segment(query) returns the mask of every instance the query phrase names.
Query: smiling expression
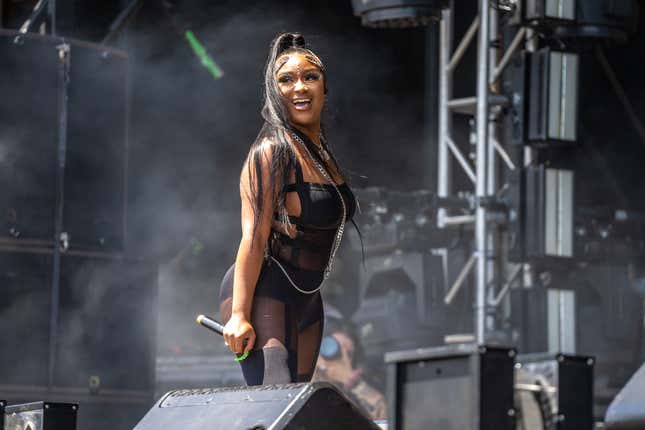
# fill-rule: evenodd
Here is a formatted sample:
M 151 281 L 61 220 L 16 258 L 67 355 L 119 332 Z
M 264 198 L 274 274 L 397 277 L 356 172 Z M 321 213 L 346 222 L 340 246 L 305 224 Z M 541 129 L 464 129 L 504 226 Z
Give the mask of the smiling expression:
M 275 75 L 279 90 L 288 112 L 290 121 L 295 125 L 307 128 L 320 125 L 320 117 L 324 102 L 324 77 L 320 68 L 309 60 L 306 54 L 299 52 L 292 52 L 277 58 Z

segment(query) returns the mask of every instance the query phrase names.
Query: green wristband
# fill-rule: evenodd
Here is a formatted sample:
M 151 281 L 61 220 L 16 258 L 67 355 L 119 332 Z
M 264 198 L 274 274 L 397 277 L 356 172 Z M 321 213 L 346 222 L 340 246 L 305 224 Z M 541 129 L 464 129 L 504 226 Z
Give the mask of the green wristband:
M 244 353 L 235 358 L 235 361 L 241 361 L 247 358 L 249 354 L 249 351 L 245 351 Z

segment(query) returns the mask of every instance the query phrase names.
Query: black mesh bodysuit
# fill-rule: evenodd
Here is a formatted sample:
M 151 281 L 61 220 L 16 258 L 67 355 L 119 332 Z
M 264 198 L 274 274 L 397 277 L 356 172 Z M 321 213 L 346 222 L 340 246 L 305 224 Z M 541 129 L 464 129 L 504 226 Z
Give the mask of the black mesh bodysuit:
M 269 258 L 264 260 L 255 289 L 251 319 L 257 337 L 254 348 L 246 359 L 240 362 L 246 383 L 254 385 L 310 381 L 314 371 L 323 329 L 323 310 L 320 292 L 309 294 L 298 291 L 285 276 L 283 269 L 301 290 L 314 291 L 323 280 L 323 274 L 342 215 L 342 208 L 338 194 L 331 184 L 304 182 L 301 165 L 295 160 L 295 183 L 284 185 L 282 192 L 288 193 L 296 192 L 300 201 L 301 213 L 298 217 L 290 216 L 290 222 L 296 226 L 297 232 L 295 239 L 273 228 L 269 240 Z M 227 322 L 231 314 L 234 264 L 224 276 L 220 291 L 220 313 L 223 321 Z M 351 220 L 356 209 L 355 199 L 348 185 L 344 183 L 338 186 L 345 202 L 347 219 Z

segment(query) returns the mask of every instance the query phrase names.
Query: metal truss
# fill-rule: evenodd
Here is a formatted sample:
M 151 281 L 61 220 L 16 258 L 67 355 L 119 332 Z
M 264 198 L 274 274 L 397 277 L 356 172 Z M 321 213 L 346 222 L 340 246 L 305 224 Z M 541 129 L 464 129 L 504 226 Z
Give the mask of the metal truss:
M 498 40 L 498 10 L 490 5 L 490 0 L 479 0 L 479 12 L 453 52 L 453 4 L 443 10 L 440 25 L 439 86 L 438 193 L 439 198 L 454 197 L 452 183 L 452 159 L 454 158 L 472 183 L 475 197 L 471 214 L 453 216 L 445 207 L 438 210 L 438 227 L 445 228 L 456 225 L 474 224 L 475 234 L 475 249 L 446 295 L 444 302 L 450 304 L 471 272 L 475 269 L 475 339 L 478 344 L 486 343 L 486 331 L 494 328 L 494 318 L 487 318 L 500 304 L 522 270 L 522 266 L 515 267 L 502 286 L 499 281 L 504 278 L 498 250 L 501 244 L 498 230 L 494 224 L 500 218 L 488 203 L 495 200 L 500 191 L 498 183 L 498 159 L 502 160 L 506 168 L 515 171 L 516 167 L 499 140 L 495 120 L 508 100 L 494 91 L 503 72 L 513 55 L 526 41 L 527 31 L 524 27 L 520 29 L 501 57 Z M 477 89 L 475 97 L 453 99 L 453 74 L 476 35 L 478 40 L 477 67 Z M 455 112 L 474 116 L 476 121 L 476 154 L 474 166 L 460 150 L 453 137 L 453 127 L 452 116 Z

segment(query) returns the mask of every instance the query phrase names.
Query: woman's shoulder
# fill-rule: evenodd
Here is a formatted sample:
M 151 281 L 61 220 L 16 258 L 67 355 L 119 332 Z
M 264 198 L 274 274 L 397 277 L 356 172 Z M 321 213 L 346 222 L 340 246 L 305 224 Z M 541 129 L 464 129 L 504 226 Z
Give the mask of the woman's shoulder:
M 271 155 L 282 146 L 278 140 L 276 136 L 272 136 L 262 136 L 258 138 L 251 148 L 251 152 L 255 152 L 264 154 Z
M 259 138 L 252 144 L 249 150 L 249 155 L 248 159 L 253 159 L 261 156 L 259 162 L 266 162 L 271 159 L 271 157 L 276 149 L 277 143 L 274 138 L 268 136 Z
M 296 158 L 291 146 L 287 141 L 287 145 L 283 142 L 279 141 L 276 136 L 262 136 L 257 139 L 250 148 L 249 154 L 245 163 L 245 168 L 252 166 L 265 170 L 270 171 L 276 168 L 276 166 L 281 166 L 290 165 L 287 160 Z
M 278 144 L 277 139 L 273 136 L 264 136 L 260 138 L 259 138 L 257 142 L 257 147 L 263 150 L 273 150 Z

